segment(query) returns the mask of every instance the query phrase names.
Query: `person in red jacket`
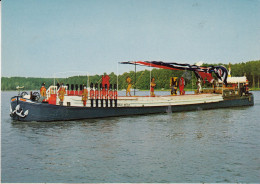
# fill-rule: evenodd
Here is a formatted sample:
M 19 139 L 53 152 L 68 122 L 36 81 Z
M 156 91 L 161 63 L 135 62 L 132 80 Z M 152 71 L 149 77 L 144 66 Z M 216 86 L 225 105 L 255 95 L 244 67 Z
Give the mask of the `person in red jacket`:
M 185 93 L 184 89 L 185 83 L 185 81 L 183 77 L 181 77 L 179 81 L 179 87 L 180 95 L 184 95 Z
M 154 91 L 155 86 L 156 86 L 155 80 L 154 76 L 151 80 L 151 85 L 150 83 L 151 87 L 150 94 L 153 98 L 155 96 Z

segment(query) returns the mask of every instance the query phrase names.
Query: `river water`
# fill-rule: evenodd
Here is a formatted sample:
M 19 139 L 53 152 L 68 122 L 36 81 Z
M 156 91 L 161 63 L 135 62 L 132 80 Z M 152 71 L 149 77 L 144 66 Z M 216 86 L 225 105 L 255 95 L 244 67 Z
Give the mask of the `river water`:
M 1 109 L 1 182 L 27 182 L 31 183 L 40 182 L 72 182 L 76 183 L 85 182 L 192 182 L 260 182 L 260 126 L 259 122 L 260 106 L 260 92 L 253 92 L 255 97 L 255 105 L 251 107 L 244 107 L 199 111 L 162 114 L 87 120 L 59 122 L 22 122 L 12 121 L 9 116 L 9 109 L 10 97 L 17 94 L 16 92 L 2 92 Z

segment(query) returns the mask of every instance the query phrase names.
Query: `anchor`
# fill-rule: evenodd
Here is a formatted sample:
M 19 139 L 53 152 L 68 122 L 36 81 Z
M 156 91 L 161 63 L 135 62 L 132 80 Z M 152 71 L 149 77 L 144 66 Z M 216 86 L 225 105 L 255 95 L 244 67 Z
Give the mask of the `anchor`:
M 27 110 L 24 112 L 23 113 L 23 109 L 20 108 L 20 104 L 18 104 L 15 109 L 16 110 L 12 111 L 12 108 L 10 104 L 10 115 L 12 118 L 15 114 L 19 116 L 20 117 L 24 118 L 25 117 L 29 114 L 29 110 Z

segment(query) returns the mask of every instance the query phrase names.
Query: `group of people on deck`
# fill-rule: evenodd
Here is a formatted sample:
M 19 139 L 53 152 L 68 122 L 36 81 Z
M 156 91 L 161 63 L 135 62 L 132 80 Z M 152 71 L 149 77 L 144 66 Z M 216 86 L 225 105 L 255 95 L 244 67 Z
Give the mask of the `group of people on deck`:
M 177 94 L 177 87 L 178 89 L 177 82 L 177 77 L 174 77 L 175 81 L 174 82 L 172 77 L 170 85 L 171 89 L 171 94 L 173 95 Z M 150 96 L 155 97 L 155 95 L 154 91 L 156 86 L 155 79 L 154 77 L 151 78 L 150 87 Z M 182 76 L 179 80 L 179 85 L 180 95 L 184 95 L 185 93 L 184 89 L 185 83 L 185 81 L 183 77 Z M 131 96 L 131 86 L 132 88 L 131 78 L 128 76 L 126 79 L 127 85 L 128 83 L 126 91 L 126 96 Z M 175 93 L 174 91 L 175 89 Z
M 98 83 L 96 83 L 94 88 L 94 86 L 92 82 L 90 85 L 90 90 L 89 92 L 86 86 L 87 85 L 83 85 L 83 90 L 81 86 L 80 89 L 79 93 L 75 93 L 76 96 L 81 96 L 82 98 L 83 106 L 86 106 L 88 98 L 90 98 L 91 102 L 91 106 L 93 106 L 93 102 L 95 98 L 96 101 L 101 100 L 103 104 L 103 100 L 110 100 L 110 104 L 112 103 L 111 101 L 112 99 L 116 101 L 117 97 L 117 86 L 118 85 L 114 84 L 114 90 L 112 90 L 112 84 L 109 83 L 109 76 L 105 75 L 103 76 L 102 77 L 102 83 L 100 83 L 100 90 L 98 90 Z M 67 93 L 70 97 L 70 95 L 74 95 L 74 91 L 73 94 L 69 93 L 69 85 L 68 83 L 65 87 L 63 83 L 61 85 L 57 84 L 57 86 L 53 86 L 49 88 L 50 98 L 49 96 L 47 100 L 47 91 L 45 87 L 45 83 L 42 83 L 41 89 L 40 90 L 40 94 L 43 99 L 44 99 L 43 102 L 50 102 L 52 94 L 53 96 L 54 94 L 55 105 L 56 103 L 56 98 L 58 94 L 58 96 L 60 105 L 63 105 L 64 99 L 64 97 Z M 76 90 L 75 92 L 78 92 L 78 88 L 76 86 Z M 57 90 L 57 94 L 55 91 L 55 94 L 53 89 Z
M 63 105 L 64 97 L 66 93 L 66 90 L 64 84 L 62 83 L 60 87 L 58 89 L 57 94 L 60 101 L 60 105 Z M 82 90 L 80 95 L 82 96 L 83 105 L 86 106 L 86 103 L 88 99 L 88 91 L 86 85 L 83 85 L 83 90 Z M 131 92 L 132 82 L 131 78 L 128 76 L 126 79 L 127 84 L 126 95 L 127 96 L 131 96 Z M 154 77 L 151 78 L 150 87 L 150 95 L 151 97 L 155 97 L 155 95 L 154 91 L 156 86 L 155 79 Z M 40 91 L 40 95 L 44 98 L 43 102 L 46 102 L 47 92 L 46 88 L 45 87 L 45 83 L 42 83 L 42 85 Z M 183 76 L 180 80 L 181 85 L 180 88 L 180 94 L 183 95 L 184 93 L 183 91 L 185 82 Z M 109 81 L 109 77 L 107 80 L 106 76 L 102 76 L 102 86 L 105 85 L 106 82 Z M 90 90 L 90 97 L 93 97 L 94 94 L 91 93 L 93 93 L 93 83 L 91 88 L 92 90 L 91 92 Z M 50 94 L 54 94 L 54 92 L 52 91 L 50 91 Z M 176 83 L 171 83 L 172 87 Z M 50 90 L 53 90 L 53 89 L 50 88 Z M 104 87 L 103 87 L 104 89 L 106 88 Z M 108 90 L 107 87 L 106 90 Z M 176 85 L 177 87 L 177 82 Z M 55 98 L 56 100 L 56 97 Z
M 60 104 L 62 105 L 64 100 L 64 97 L 66 93 L 65 87 L 64 87 L 63 83 L 62 83 L 58 91 L 58 96 L 60 100 Z M 86 102 L 88 97 L 88 91 L 86 87 L 86 85 L 83 85 L 82 97 L 83 105 L 86 106 Z M 46 101 L 47 94 L 46 92 L 45 83 L 42 83 L 42 85 L 40 89 L 40 95 L 45 99 L 42 101 Z M 53 94 L 52 90 L 51 93 L 52 94 Z
M 132 81 L 130 77 L 128 76 L 126 79 L 127 85 L 128 83 L 126 91 L 126 96 L 128 96 L 128 93 L 130 97 L 131 95 L 131 89 L 132 85 L 131 81 Z M 150 96 L 154 97 L 155 96 L 154 91 L 156 85 L 154 76 L 151 80 L 150 87 Z

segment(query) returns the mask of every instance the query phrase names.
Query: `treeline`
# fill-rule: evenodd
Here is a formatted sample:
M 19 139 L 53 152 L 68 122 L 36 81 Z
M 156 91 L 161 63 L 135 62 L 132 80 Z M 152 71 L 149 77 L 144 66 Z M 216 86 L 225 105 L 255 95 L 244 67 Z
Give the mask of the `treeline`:
M 258 61 L 249 61 L 245 63 L 243 62 L 241 63 L 231 64 L 231 74 L 233 77 L 246 76 L 249 82 L 249 87 L 254 88 L 260 88 L 260 60 L 256 60 Z M 228 70 L 229 66 L 229 64 L 224 64 L 218 63 L 220 64 L 205 64 L 202 66 L 208 66 L 215 65 L 213 66 L 221 65 L 225 66 Z
M 118 83 L 119 89 L 126 89 L 127 85 L 126 79 L 128 75 L 132 80 L 133 85 L 132 88 L 144 90 L 148 90 L 150 87 L 150 77 L 155 77 L 156 89 L 170 89 L 170 77 L 184 77 L 186 84 L 185 88 L 191 89 L 195 88 L 196 78 L 193 72 L 187 71 L 170 70 L 158 69 L 153 69 L 150 74 L 150 70 L 145 70 L 136 72 L 132 71 L 124 73 L 118 77 Z M 47 87 L 54 84 L 54 78 L 39 78 L 27 77 L 29 78 L 21 77 L 2 77 L 1 82 L 1 86 L 2 90 L 16 90 L 16 86 L 24 86 L 24 90 L 39 90 L 43 82 L 45 82 Z M 259 88 L 260 74 L 260 61 L 251 61 L 244 63 L 231 64 L 231 76 L 242 76 L 246 75 L 249 81 L 249 86 L 255 88 Z M 90 83 L 101 83 L 102 75 L 96 75 L 92 76 L 75 76 L 67 78 L 55 78 L 55 85 L 57 82 L 67 84 L 85 84 L 89 86 Z M 117 84 L 117 75 L 113 72 L 109 74 L 110 78 L 110 84 Z M 205 64 L 202 66 L 208 66 L 213 65 L 215 66 L 220 65 L 224 65 L 228 70 L 229 64 L 223 64 L 219 63 L 217 64 Z

